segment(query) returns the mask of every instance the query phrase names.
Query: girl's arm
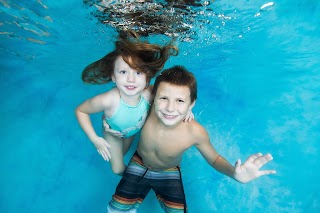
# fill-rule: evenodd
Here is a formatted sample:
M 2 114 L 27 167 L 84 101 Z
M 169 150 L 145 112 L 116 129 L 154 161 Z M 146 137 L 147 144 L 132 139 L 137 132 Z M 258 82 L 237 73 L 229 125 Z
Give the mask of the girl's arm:
M 149 85 L 148 88 L 147 88 L 143 91 L 142 95 L 145 99 L 146 100 L 150 103 L 151 106 L 153 102 L 153 100 L 154 98 L 152 94 L 153 86 L 154 85 Z
M 76 116 L 79 123 L 81 127 L 90 140 L 95 146 L 100 155 L 106 160 L 110 160 L 110 154 L 108 148 L 109 147 L 110 147 L 109 143 L 103 138 L 98 136 L 95 131 L 92 124 L 90 117 L 90 114 L 106 111 L 108 111 L 112 110 L 114 102 L 110 101 L 111 100 L 116 100 L 116 93 L 110 91 L 110 92 L 98 95 L 88 100 L 87 100 L 78 106 L 75 111 Z

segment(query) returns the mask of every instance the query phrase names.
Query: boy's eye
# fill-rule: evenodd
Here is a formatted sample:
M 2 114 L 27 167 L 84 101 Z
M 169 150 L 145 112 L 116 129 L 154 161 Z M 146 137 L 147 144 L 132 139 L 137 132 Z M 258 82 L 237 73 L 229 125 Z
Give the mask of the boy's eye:
M 178 100 L 179 103 L 184 103 L 184 100 Z
M 168 98 L 164 97 L 160 97 L 160 100 L 166 100 Z

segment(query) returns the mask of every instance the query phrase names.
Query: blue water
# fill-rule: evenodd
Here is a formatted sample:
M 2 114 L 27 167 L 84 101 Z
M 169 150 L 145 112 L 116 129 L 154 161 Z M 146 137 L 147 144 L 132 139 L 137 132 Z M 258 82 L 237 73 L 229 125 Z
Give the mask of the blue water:
M 269 1 L 225 1 L 217 0 L 210 5 L 215 15 L 206 14 L 193 23 L 193 30 L 198 33 L 189 41 L 178 40 L 180 55 L 169 59 L 166 68 L 180 63 L 196 74 L 199 84 L 199 96 L 194 112 L 196 119 L 206 127 L 217 150 L 232 163 L 240 157 L 243 161 L 251 154 L 256 152 L 271 153 L 275 159 L 264 168 L 278 170 L 276 175 L 266 176 L 245 185 L 240 184 L 210 168 L 194 147 L 183 156 L 182 170 L 188 207 L 191 213 L 222 212 L 320 212 L 319 156 L 320 126 L 320 62 L 320 2 L 315 0 L 277 0 L 274 5 L 265 10 L 259 8 Z M 82 83 L 80 77 L 82 69 L 88 64 L 113 49 L 113 43 L 117 34 L 113 28 L 102 25 L 89 13 L 93 10 L 78 0 L 48 1 L 18 1 L 2 0 L 0 6 L 1 105 L 1 140 L 0 212 L 8 213 L 23 212 L 27 213 L 94 212 L 104 212 L 120 178 L 113 175 L 109 166 L 97 153 L 78 125 L 73 112 L 76 106 L 84 100 L 107 90 L 110 86 L 89 86 Z M 142 205 L 139 212 L 163 212 L 151 192 Z M 171 39 L 167 36 L 151 35 L 149 41 L 163 44 Z M 100 115 L 94 115 L 93 120 L 96 129 L 101 128 Z M 211 23 L 201 24 L 200 19 L 209 19 Z M 134 150 L 136 142 L 126 157 L 128 159 Z

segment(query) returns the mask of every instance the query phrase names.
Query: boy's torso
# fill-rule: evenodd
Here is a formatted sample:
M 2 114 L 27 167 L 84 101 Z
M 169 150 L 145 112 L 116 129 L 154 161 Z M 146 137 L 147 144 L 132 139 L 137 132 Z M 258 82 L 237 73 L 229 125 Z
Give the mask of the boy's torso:
M 182 122 L 177 126 L 173 128 L 165 128 L 161 126 L 157 117 L 153 111 L 152 111 L 148 117 L 146 122 L 142 130 L 138 148 L 138 152 L 141 156 L 145 165 L 150 168 L 154 170 L 163 170 L 171 168 L 179 165 L 183 154 L 186 150 L 195 144 L 194 137 L 192 129 L 192 125 L 194 125 L 193 121 L 189 123 L 187 122 Z

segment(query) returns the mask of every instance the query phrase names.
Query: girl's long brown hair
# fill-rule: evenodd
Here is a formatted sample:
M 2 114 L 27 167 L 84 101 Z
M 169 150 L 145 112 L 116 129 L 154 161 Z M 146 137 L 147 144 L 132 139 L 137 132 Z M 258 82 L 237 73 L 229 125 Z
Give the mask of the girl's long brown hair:
M 122 56 L 123 60 L 132 68 L 144 73 L 147 75 L 147 83 L 162 69 L 165 63 L 171 55 L 177 56 L 178 52 L 178 48 L 171 43 L 162 47 L 156 44 L 151 44 L 146 41 L 142 42 L 139 37 L 139 35 L 132 31 L 120 32 L 118 41 L 115 42 L 115 49 L 99 60 L 90 64 L 83 70 L 82 74 L 82 78 L 83 82 L 93 84 L 102 84 L 110 82 L 114 71 L 114 67 L 115 61 L 118 56 Z

